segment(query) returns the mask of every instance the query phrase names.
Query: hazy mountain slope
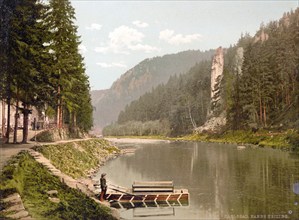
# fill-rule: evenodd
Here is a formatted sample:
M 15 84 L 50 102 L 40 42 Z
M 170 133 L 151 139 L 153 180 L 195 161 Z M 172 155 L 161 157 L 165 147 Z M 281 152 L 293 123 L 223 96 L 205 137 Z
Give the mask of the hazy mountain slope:
M 94 90 L 90 92 L 92 101 L 92 105 L 94 106 L 104 97 L 108 90 L 107 89 L 105 90 Z
M 110 89 L 104 92 L 101 97 L 94 95 L 92 96 L 95 109 L 94 114 L 94 124 L 99 127 L 103 127 L 114 121 L 116 121 L 119 113 L 128 104 L 161 83 L 166 83 L 171 75 L 185 73 L 193 66 L 197 63 L 203 60 L 210 60 L 214 52 L 213 50 L 202 52 L 198 50 L 180 52 L 176 54 L 166 55 L 162 57 L 157 57 L 149 59 L 146 59 L 122 75 L 118 80 L 114 82 Z

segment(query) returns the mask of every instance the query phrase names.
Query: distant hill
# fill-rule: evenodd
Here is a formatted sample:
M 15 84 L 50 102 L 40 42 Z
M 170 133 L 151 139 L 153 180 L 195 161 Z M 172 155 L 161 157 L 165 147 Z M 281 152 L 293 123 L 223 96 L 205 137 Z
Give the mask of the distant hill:
M 211 50 L 203 52 L 198 50 L 190 50 L 175 54 L 167 55 L 160 57 L 156 57 L 144 60 L 121 76 L 118 80 L 114 82 L 110 89 L 103 91 L 92 91 L 92 102 L 95 108 L 94 115 L 94 122 L 95 126 L 103 128 L 104 126 L 108 125 L 112 122 L 117 121 L 117 118 L 121 110 L 132 101 L 137 99 L 142 95 L 151 90 L 159 84 L 167 82 L 170 76 L 187 73 L 186 72 L 197 63 L 204 60 L 210 60 L 214 53 L 214 50 Z
M 91 91 L 91 93 L 92 105 L 94 106 L 104 97 L 108 90 L 107 89 L 105 90 L 95 90 Z

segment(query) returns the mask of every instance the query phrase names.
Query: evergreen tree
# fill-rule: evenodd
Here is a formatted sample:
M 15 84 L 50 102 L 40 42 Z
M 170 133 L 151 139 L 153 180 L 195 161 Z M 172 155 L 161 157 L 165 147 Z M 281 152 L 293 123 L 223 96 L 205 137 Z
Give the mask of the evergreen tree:
M 55 73 L 54 84 L 56 85 L 57 127 L 62 128 L 64 122 L 68 122 L 73 125 L 76 125 L 77 119 L 82 123 L 86 121 L 87 125 L 81 125 L 85 129 L 92 126 L 91 125 L 92 116 L 88 113 L 83 115 L 78 113 L 83 113 L 84 112 L 82 108 L 87 108 L 89 113 L 92 110 L 90 101 L 88 79 L 84 73 L 83 59 L 79 53 L 78 48 L 80 43 L 79 38 L 77 35 L 77 28 L 74 24 L 75 17 L 75 13 L 74 9 L 71 5 L 70 1 L 66 0 L 50 0 L 50 7 L 49 16 L 47 22 L 50 27 L 52 34 L 50 45 L 54 57 L 55 63 L 53 69 Z M 84 100 L 87 106 L 82 106 L 82 102 L 77 102 L 80 100 Z M 78 119 L 77 117 L 82 117 L 82 119 Z
M 6 106 L 5 105 L 5 99 L 8 107 L 7 112 L 7 123 L 6 125 L 7 129 L 5 132 L 5 125 L 4 114 L 1 116 L 3 117 L 2 124 L 2 131 L 3 141 L 5 138 L 7 142 L 9 142 L 10 126 L 10 118 L 11 96 L 11 88 L 10 84 L 12 76 L 9 70 L 8 62 L 9 44 L 11 25 L 11 20 L 16 7 L 19 1 L 15 0 L 10 1 L 6 0 L 7 1 L 0 1 L 0 50 L 0 57 L 1 71 L 0 69 L 1 77 L 1 87 L 0 94 L 1 92 L 2 105 Z
M 16 141 L 17 121 L 19 107 L 18 105 L 19 101 L 22 102 L 23 107 L 20 109 L 24 116 L 23 129 L 23 143 L 27 143 L 28 129 L 28 118 L 31 111 L 30 107 L 41 105 L 47 101 L 44 94 L 48 92 L 49 85 L 47 84 L 48 80 L 47 72 L 44 71 L 49 68 L 45 68 L 49 59 L 48 52 L 46 48 L 43 44 L 48 33 L 45 30 L 42 23 L 44 6 L 38 1 L 28 1 L 22 1 L 18 4 L 13 12 L 13 15 L 10 24 L 11 28 L 9 33 L 8 52 L 7 51 L 10 80 L 10 89 L 16 103 L 16 115 L 15 134 L 14 141 Z

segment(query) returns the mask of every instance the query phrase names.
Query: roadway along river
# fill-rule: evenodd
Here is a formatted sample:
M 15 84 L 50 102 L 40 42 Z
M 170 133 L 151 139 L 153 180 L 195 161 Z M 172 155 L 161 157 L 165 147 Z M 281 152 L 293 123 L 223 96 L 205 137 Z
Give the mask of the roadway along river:
M 190 196 L 189 206 L 183 206 L 152 208 L 120 209 L 121 216 L 125 219 L 141 218 L 146 219 L 220 219 L 295 219 L 299 218 L 299 156 L 293 153 L 276 150 L 256 148 L 237 149 L 237 145 L 232 145 L 209 143 L 181 143 L 129 144 L 137 149 L 134 154 L 123 155 L 107 163 L 100 171 L 97 176 L 98 180 L 101 172 L 106 172 L 108 181 L 130 188 L 134 181 L 152 181 L 173 180 L 176 188 L 185 188 L 189 190 Z

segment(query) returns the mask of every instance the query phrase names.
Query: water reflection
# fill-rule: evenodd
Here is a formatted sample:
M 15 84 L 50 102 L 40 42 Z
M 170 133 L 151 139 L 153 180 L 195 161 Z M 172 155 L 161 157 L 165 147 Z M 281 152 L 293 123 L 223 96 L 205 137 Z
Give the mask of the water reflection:
M 107 165 L 100 171 L 108 173 L 108 179 L 120 185 L 131 188 L 133 181 L 162 181 L 173 180 L 175 184 L 176 188 L 185 188 L 189 189 L 190 195 L 190 206 L 181 208 L 175 208 L 175 215 L 164 217 L 159 215 L 159 218 L 186 219 L 236 219 L 244 217 L 253 218 L 259 216 L 266 216 L 271 215 L 282 218 L 286 217 L 291 218 L 299 218 L 299 206 L 295 204 L 299 199 L 296 193 L 297 185 L 293 185 L 299 181 L 299 161 L 298 157 L 291 155 L 287 152 L 269 149 L 251 149 L 237 150 L 236 146 L 219 144 L 193 143 L 173 143 L 169 144 L 160 144 L 136 145 L 137 149 L 133 155 L 125 155 L 107 163 Z M 129 210 L 122 213 L 122 217 L 127 218 L 134 218 L 133 210 Z

